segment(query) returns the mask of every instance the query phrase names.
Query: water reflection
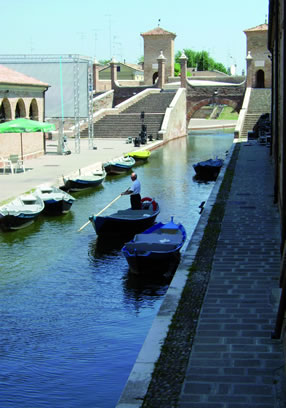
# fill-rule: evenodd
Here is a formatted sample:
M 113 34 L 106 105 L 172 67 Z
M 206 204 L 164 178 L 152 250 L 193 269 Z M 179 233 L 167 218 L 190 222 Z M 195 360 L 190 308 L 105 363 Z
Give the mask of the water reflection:
M 165 294 L 168 288 L 169 281 L 163 277 L 138 276 L 133 274 L 128 270 L 128 266 L 126 266 L 126 272 L 122 279 L 123 281 L 124 298 L 126 303 L 133 306 L 135 311 L 139 313 L 140 309 L 148 307 L 153 304 Z

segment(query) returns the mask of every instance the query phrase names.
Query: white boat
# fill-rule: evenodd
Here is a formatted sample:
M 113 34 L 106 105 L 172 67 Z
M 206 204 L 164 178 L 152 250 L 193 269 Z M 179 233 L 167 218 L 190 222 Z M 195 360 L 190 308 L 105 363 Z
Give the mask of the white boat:
M 45 207 L 44 208 L 44 213 L 52 215 L 66 214 L 70 209 L 75 199 L 74 197 L 60 189 L 55 186 L 47 185 L 43 184 L 36 189 L 35 194 L 41 198 L 44 202 Z
M 80 171 L 78 175 L 73 177 L 65 178 L 64 177 L 65 189 L 68 191 L 73 191 L 75 192 L 84 190 L 88 188 L 93 188 L 99 186 L 104 180 L 106 176 L 106 171 L 104 170 L 100 170 L 102 171 L 87 172 L 83 174 L 82 175 Z
M 16 230 L 27 226 L 31 224 L 39 215 L 43 211 L 44 207 L 44 203 L 42 199 L 34 194 L 25 194 L 21 195 L 12 201 L 0 207 L 0 228 L 5 231 Z
M 132 157 L 123 157 L 122 155 L 122 157 L 115 159 L 109 161 L 103 164 L 103 166 L 107 174 L 120 174 L 125 173 L 130 170 L 135 163 L 135 159 Z

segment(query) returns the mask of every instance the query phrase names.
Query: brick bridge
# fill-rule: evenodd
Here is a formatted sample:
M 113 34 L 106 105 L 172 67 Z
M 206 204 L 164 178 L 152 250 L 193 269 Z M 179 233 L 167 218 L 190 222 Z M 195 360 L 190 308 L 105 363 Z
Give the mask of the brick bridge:
M 186 94 L 187 100 L 187 124 L 195 112 L 204 106 L 210 104 L 224 104 L 232 107 L 235 111 L 239 112 L 242 106 L 246 85 L 245 81 L 239 84 L 229 83 L 230 84 L 216 82 L 211 84 L 211 81 L 205 81 L 203 85 L 201 80 L 199 84 L 195 84 L 196 81 L 188 81 L 187 86 L 187 90 Z

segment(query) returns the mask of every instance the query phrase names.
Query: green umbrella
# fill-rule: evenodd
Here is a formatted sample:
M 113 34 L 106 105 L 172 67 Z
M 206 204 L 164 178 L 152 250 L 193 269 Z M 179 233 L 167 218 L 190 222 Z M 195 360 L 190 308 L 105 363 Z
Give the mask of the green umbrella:
M 0 124 L 0 133 L 20 133 L 21 135 L 21 157 L 23 161 L 23 152 L 22 133 L 43 132 L 51 131 L 56 129 L 55 125 L 45 122 L 41 122 L 27 119 L 23 118 L 20 118 Z

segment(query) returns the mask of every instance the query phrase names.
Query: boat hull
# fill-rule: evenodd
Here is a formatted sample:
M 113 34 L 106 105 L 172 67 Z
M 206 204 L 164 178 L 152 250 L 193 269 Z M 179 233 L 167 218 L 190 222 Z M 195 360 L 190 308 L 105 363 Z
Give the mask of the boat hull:
M 150 276 L 150 275 L 157 276 L 172 276 L 174 273 L 180 262 L 180 251 L 178 250 L 168 254 L 164 254 L 153 252 L 147 256 L 139 256 L 141 255 L 131 257 L 129 256 L 125 256 L 129 266 L 130 272 L 137 275 Z
M 76 192 L 91 188 L 94 188 L 100 185 L 103 181 L 105 177 L 105 174 L 104 176 L 95 180 L 87 180 L 83 178 L 79 178 L 69 179 L 65 181 L 65 189 L 68 191 L 72 192 Z
M 44 208 L 44 204 L 43 200 L 39 197 L 35 195 L 31 194 L 26 195 L 22 195 L 18 197 L 9 203 L 5 205 L 0 208 L 0 229 L 4 231 L 17 230 L 28 226 L 34 222 L 42 212 Z
M 58 215 L 65 214 L 69 212 L 72 206 L 73 202 L 72 200 L 63 200 L 65 199 L 57 201 L 53 200 L 48 200 L 44 201 L 45 207 L 43 211 L 44 214 L 49 215 Z
M 180 261 L 180 250 L 186 239 L 186 232 L 184 228 L 181 224 L 175 224 L 172 219 L 171 222 L 167 224 L 159 223 L 146 230 L 141 234 L 135 235 L 134 239 L 126 243 L 123 248 L 122 252 L 128 263 L 131 272 L 138 275 L 146 275 L 159 276 L 163 275 L 166 277 L 172 276 Z
M 109 164 L 105 166 L 105 170 L 107 174 L 123 174 L 130 170 L 131 170 L 132 166 L 126 166 L 113 164 Z
M 129 157 L 127 156 L 132 157 L 136 160 L 134 161 L 142 161 L 146 162 L 150 156 L 151 152 L 148 150 L 144 150 L 146 151 L 139 151 L 127 153 L 125 154 L 127 155 L 124 156 Z
M 16 216 L 12 215 L 4 215 L 4 216 L 0 214 L 0 228 L 4 231 L 16 230 L 24 228 L 32 224 L 38 217 L 40 215 L 41 211 L 38 213 L 28 214 L 22 213 Z
M 93 215 L 89 217 L 90 220 L 98 237 L 102 238 L 119 240 L 117 239 L 123 239 L 130 240 L 134 235 L 147 229 L 153 225 L 157 216 L 160 211 L 158 203 L 153 200 L 144 203 L 145 208 L 138 210 L 134 210 L 130 209 L 118 211 L 119 212 L 106 216 L 99 216 Z
M 79 176 L 71 178 L 65 179 L 65 191 L 69 191 L 73 192 L 85 190 L 92 188 L 98 187 L 102 183 L 106 176 L 106 172 L 104 171 L 101 173 L 95 173 L 87 175 Z
M 135 159 L 131 157 L 123 157 L 118 159 L 117 159 L 104 163 L 103 167 L 107 174 L 123 174 L 131 170 L 133 166 L 135 163 Z
M 153 225 L 158 214 L 154 214 L 147 218 L 139 218 L 135 220 L 117 219 L 110 217 L 99 216 L 91 219 L 95 231 L 99 237 L 112 237 L 114 238 L 127 237 L 125 238 L 132 237 L 137 233 L 141 232 Z
M 197 163 L 197 164 L 192 165 L 196 173 L 196 177 L 201 179 L 208 180 L 215 180 L 217 177 L 223 164 L 223 160 L 218 159 L 214 160 L 211 159 L 206 161 Z

